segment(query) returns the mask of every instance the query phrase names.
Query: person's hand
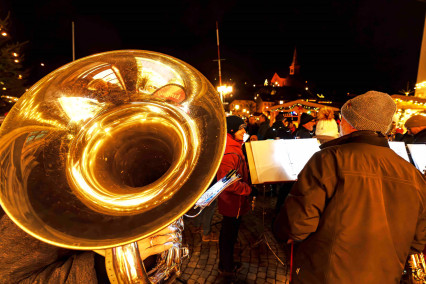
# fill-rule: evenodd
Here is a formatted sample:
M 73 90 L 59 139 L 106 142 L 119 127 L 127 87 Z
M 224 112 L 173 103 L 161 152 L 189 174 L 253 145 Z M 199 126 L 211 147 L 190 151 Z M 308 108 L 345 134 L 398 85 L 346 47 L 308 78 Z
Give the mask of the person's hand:
M 176 230 L 173 226 L 169 226 L 164 229 L 158 232 L 154 235 L 137 241 L 140 255 L 142 260 L 143 260 L 152 255 L 159 254 L 169 249 L 173 246 L 173 242 L 177 241 L 177 237 L 175 235 L 175 230 Z
M 251 135 L 250 137 L 250 141 L 258 141 L 258 137 L 255 135 Z
M 177 238 L 175 234 L 176 228 L 169 226 L 153 235 L 145 238 L 138 241 L 137 242 L 141 260 L 143 260 L 152 255 L 159 254 L 173 247 L 173 242 L 177 241 Z M 105 250 L 93 250 L 97 253 L 105 257 Z

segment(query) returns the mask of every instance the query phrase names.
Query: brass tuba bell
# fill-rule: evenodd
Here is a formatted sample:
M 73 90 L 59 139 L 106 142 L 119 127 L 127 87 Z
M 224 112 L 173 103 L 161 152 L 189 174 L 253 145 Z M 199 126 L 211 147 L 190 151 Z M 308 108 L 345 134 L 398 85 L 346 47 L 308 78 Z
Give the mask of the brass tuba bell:
M 0 202 L 4 210 L 17 225 L 29 234 L 40 240 L 59 247 L 81 250 L 105 249 L 128 244 L 153 234 L 177 220 L 192 207 L 209 185 L 219 166 L 224 151 L 226 135 L 224 111 L 220 99 L 215 90 L 205 77 L 190 65 L 170 56 L 150 51 L 124 50 L 97 54 L 74 61 L 47 75 L 26 92 L 8 114 L 0 130 L 0 167 L 1 171 Z

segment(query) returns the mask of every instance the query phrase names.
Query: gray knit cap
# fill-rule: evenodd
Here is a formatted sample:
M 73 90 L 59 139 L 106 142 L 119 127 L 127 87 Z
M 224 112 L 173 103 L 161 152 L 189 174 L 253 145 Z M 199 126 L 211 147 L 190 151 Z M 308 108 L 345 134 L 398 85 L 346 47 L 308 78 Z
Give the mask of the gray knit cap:
M 378 131 L 383 134 L 387 133 L 391 125 L 393 116 L 396 110 L 396 105 L 390 96 L 385 93 L 374 91 L 368 91 L 367 93 L 358 96 L 348 101 L 342 106 L 341 111 L 342 116 L 351 126 L 358 130 L 367 130 Z
M 418 127 L 421 127 L 426 126 L 426 116 L 420 115 L 415 115 L 411 117 L 405 122 L 405 126 L 408 130 L 408 128 Z

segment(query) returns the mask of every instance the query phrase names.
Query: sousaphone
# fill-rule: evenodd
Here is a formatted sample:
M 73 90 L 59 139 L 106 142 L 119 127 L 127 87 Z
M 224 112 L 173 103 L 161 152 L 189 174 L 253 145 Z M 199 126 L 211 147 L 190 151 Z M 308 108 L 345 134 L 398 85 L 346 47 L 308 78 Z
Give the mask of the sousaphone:
M 124 50 L 97 54 L 74 61 L 47 75 L 27 91 L 9 112 L 0 130 L 0 199 L 1 205 L 10 218 L 21 228 L 34 237 L 49 244 L 65 248 L 80 250 L 106 249 L 126 245 L 153 234 L 177 220 L 193 206 L 211 182 L 219 166 L 223 153 L 226 139 L 225 116 L 219 96 L 213 87 L 204 76 L 190 65 L 170 56 L 150 51 Z

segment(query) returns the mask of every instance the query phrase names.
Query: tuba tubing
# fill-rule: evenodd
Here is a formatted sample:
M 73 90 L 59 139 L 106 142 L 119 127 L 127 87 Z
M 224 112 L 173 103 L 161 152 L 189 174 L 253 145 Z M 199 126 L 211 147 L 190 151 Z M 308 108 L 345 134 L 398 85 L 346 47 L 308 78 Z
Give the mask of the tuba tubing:
M 119 50 L 92 55 L 72 62 L 48 74 L 28 90 L 13 107 L 0 128 L 0 204 L 8 216 L 24 231 L 43 242 L 63 248 L 81 250 L 95 250 L 106 249 L 111 257 L 118 283 L 143 283 L 158 282 L 160 277 L 167 278 L 172 273 L 179 273 L 181 258 L 188 254 L 188 249 L 181 246 L 183 223 L 181 218 L 201 196 L 210 183 L 218 168 L 224 151 L 226 138 L 225 117 L 221 101 L 215 89 L 201 73 L 185 62 L 161 53 L 139 50 Z M 172 224 L 179 228 L 175 246 L 158 258 L 157 273 L 147 274 L 137 254 L 137 241 L 152 235 Z M 133 270 L 144 273 L 141 280 L 134 280 L 133 276 L 122 276 L 123 272 Z M 130 254 L 136 258 L 120 261 Z

